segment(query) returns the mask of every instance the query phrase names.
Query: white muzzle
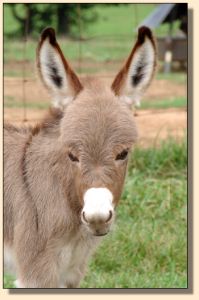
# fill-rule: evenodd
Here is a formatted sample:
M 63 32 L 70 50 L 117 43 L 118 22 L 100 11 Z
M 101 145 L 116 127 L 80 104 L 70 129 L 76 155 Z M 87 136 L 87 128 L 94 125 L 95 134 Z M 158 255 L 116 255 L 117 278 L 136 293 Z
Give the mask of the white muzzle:
M 113 196 L 109 189 L 105 188 L 90 188 L 85 192 L 83 200 L 84 200 L 84 206 L 82 212 L 82 220 L 85 225 L 87 225 L 94 235 L 105 235 L 109 230 L 111 222 L 112 224 L 114 210 L 113 203 Z

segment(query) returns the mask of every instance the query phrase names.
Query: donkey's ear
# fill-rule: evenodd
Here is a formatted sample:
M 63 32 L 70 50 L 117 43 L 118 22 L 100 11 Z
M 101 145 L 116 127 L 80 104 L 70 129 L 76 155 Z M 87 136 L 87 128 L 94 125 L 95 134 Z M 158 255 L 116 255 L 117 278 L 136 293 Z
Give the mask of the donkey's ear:
M 139 104 L 139 101 L 143 93 L 146 89 L 150 83 L 154 73 L 156 64 L 156 46 L 151 30 L 144 26 L 139 28 L 137 40 L 134 47 L 131 52 L 125 64 L 116 77 L 113 82 L 111 87 L 115 94 L 128 104 Z
M 56 40 L 55 32 L 53 28 L 47 28 L 42 32 L 40 41 L 37 50 L 37 67 L 43 81 L 45 85 L 50 91 L 52 93 L 54 106 L 61 107 L 61 108 L 65 106 L 76 97 L 76 96 L 83 88 L 78 78 L 69 65 L 66 60 Z

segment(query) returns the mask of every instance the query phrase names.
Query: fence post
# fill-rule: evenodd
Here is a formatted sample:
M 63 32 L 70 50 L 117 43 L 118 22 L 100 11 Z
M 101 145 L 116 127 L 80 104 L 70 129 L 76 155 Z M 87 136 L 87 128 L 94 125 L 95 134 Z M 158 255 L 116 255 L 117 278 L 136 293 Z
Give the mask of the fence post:
M 27 8 L 26 9 L 26 17 L 25 22 L 24 35 L 23 50 L 23 54 L 22 71 L 22 93 L 23 111 L 23 122 L 27 122 L 27 109 L 26 92 L 26 85 L 27 81 L 26 76 L 26 52 L 27 38 L 28 34 L 29 18 L 29 12 Z
M 81 46 L 82 40 L 82 21 L 81 10 L 81 6 L 79 2 L 77 5 L 77 7 L 78 21 L 79 37 L 79 54 L 78 65 L 80 75 L 82 71 L 82 44 Z

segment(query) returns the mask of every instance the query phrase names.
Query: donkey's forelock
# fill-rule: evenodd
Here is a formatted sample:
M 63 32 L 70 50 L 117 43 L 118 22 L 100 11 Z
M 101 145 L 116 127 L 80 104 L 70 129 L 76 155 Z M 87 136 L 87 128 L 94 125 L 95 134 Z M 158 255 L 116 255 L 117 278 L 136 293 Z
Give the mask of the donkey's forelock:
M 129 145 L 129 147 L 136 141 L 137 135 L 136 127 L 132 113 L 125 104 L 121 103 L 110 88 L 98 80 L 90 82 L 89 89 L 85 86 L 83 91 L 77 96 L 76 100 L 69 105 L 65 110 L 65 115 L 61 122 L 62 137 L 72 141 L 75 140 L 76 142 L 84 144 L 86 143 L 89 148 L 94 146 L 95 150 L 100 148 L 96 146 L 101 144 L 103 148 L 116 146 L 120 144 Z M 99 88 L 101 92 L 99 93 Z

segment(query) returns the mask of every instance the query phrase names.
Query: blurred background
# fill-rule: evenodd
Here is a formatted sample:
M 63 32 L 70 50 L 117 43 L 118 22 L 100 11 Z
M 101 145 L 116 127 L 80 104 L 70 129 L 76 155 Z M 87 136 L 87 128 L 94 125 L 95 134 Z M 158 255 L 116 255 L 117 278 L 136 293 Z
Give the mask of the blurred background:
M 25 3 L 21 4 L 3 4 L 4 21 L 4 120 L 17 124 L 34 124 L 42 118 L 50 104 L 50 97 L 38 78 L 35 66 L 36 49 L 41 31 L 48 26 L 55 27 L 58 37 L 58 41 L 67 59 L 80 78 L 88 75 L 102 78 L 110 84 L 131 51 L 137 34 L 137 28 L 142 25 L 147 25 L 152 29 L 157 39 L 158 49 L 158 69 L 152 84 L 146 93 L 137 112 L 136 120 L 140 137 L 130 165 L 121 205 L 118 210 L 118 219 L 116 227 L 111 236 L 107 237 L 91 262 L 89 272 L 81 287 L 134 287 L 141 288 L 164 287 L 181 288 L 187 287 L 186 219 L 187 197 L 187 145 L 186 141 L 187 125 L 187 4 L 88 4 L 82 3 L 54 4 Z M 13 277 L 8 273 L 5 277 L 5 286 L 10 288 L 13 284 Z

